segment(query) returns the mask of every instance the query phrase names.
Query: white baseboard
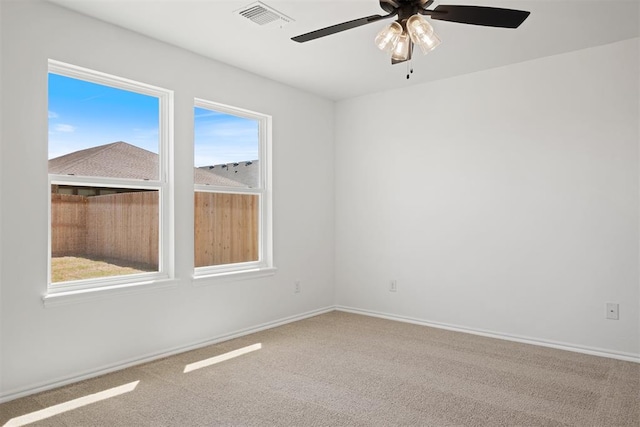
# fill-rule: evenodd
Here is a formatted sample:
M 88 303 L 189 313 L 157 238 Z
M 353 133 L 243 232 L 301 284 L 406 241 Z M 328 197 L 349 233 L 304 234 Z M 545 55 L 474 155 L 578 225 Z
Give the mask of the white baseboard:
M 385 313 L 337 305 L 334 309 L 341 311 L 408 323 L 443 329 L 511 341 L 569 351 L 631 362 L 640 363 L 640 354 L 613 351 L 605 349 L 576 345 L 567 343 L 544 340 L 522 336 L 506 334 L 490 331 L 442 323 Z
M 215 344 L 276 327 L 336 310 L 334 306 L 327 307 L 276 320 L 215 337 L 207 340 L 194 343 L 126 360 L 106 366 L 71 376 L 15 390 L 0 394 L 0 403 L 2 403 L 22 397 L 92 378 L 123 369 L 181 353 Z

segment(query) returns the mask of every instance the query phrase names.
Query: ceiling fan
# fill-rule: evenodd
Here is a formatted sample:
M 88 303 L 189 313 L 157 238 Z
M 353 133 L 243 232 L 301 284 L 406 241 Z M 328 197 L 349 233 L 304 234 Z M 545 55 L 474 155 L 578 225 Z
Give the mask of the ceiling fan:
M 381 8 L 389 14 L 383 15 L 373 15 L 345 22 L 293 37 L 293 41 L 302 43 L 382 20 L 397 17 L 395 21 L 384 28 L 376 37 L 375 42 L 378 48 L 391 53 L 392 65 L 410 60 L 412 56 L 414 44 L 419 46 L 425 55 L 440 44 L 440 40 L 429 23 L 423 16 L 428 16 L 432 19 L 483 26 L 507 28 L 517 28 L 529 16 L 530 12 L 511 9 L 477 6 L 449 5 L 439 5 L 434 9 L 427 9 L 435 0 L 379 0 Z

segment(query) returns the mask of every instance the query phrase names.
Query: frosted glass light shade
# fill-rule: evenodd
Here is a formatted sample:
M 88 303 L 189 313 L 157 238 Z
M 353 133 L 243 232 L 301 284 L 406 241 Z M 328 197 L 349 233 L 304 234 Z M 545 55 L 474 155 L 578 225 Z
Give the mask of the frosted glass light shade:
M 384 27 L 382 31 L 376 36 L 375 41 L 376 46 L 381 50 L 389 52 L 393 50 L 397 42 L 399 36 L 402 34 L 403 30 L 402 26 L 398 22 L 394 22 Z
M 435 33 L 432 26 L 420 15 L 417 14 L 412 16 L 408 19 L 406 24 L 407 30 L 413 43 L 419 46 L 424 54 L 426 54 L 436 48 L 441 42 L 439 38 Z
M 397 42 L 392 52 L 392 59 L 398 61 L 404 61 L 408 59 L 410 50 L 411 41 L 409 35 L 406 33 L 402 33 L 398 38 Z

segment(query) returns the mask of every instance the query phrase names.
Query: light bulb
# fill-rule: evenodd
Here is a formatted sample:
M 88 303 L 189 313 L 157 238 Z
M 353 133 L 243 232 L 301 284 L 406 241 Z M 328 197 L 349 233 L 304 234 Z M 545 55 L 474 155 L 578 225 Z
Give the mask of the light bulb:
M 377 47 L 381 50 L 385 51 L 389 51 L 393 50 L 397 42 L 398 38 L 403 31 L 402 26 L 398 22 L 394 22 L 384 27 L 380 32 L 375 39 L 375 43 Z
M 398 38 L 397 42 L 392 52 L 392 59 L 398 61 L 406 61 L 409 57 L 410 47 L 411 41 L 407 33 L 402 33 Z
M 413 43 L 419 46 L 424 54 L 426 54 L 437 47 L 442 42 L 435 33 L 432 26 L 420 15 L 417 14 L 412 16 L 408 19 L 406 24 L 407 30 Z

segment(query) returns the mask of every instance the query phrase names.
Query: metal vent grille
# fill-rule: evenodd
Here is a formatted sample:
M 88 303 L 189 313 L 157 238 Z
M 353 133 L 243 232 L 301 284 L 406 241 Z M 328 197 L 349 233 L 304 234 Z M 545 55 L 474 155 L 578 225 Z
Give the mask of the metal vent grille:
M 255 2 L 239 10 L 238 14 L 248 19 L 261 26 L 276 27 L 281 27 L 294 20 L 261 2 Z

